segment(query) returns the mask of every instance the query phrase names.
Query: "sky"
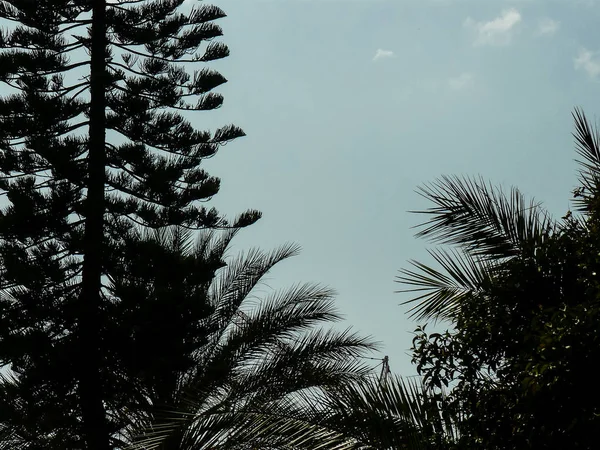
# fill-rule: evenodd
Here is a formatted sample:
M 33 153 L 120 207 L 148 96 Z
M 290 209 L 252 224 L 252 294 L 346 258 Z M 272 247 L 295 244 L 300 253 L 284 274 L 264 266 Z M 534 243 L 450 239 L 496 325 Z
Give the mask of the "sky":
M 557 217 L 564 215 L 577 180 L 571 111 L 580 105 L 592 119 L 600 114 L 600 0 L 269 0 L 212 0 L 229 15 L 220 21 L 231 56 L 207 65 L 219 71 L 230 81 L 216 90 L 226 97 L 222 108 L 193 115 L 196 128 L 212 130 L 231 122 L 243 128 L 248 135 L 225 146 L 204 167 L 223 181 L 221 191 L 209 203 L 230 217 L 252 208 L 263 212 L 263 219 L 242 231 L 232 243 L 232 256 L 253 246 L 268 250 L 293 241 L 302 247 L 302 254 L 276 266 L 262 292 L 305 282 L 320 282 L 337 290 L 337 307 L 345 317 L 343 324 L 382 343 L 374 359 L 389 355 L 392 372 L 406 376 L 416 375 L 409 353 L 414 329 L 420 324 L 407 316 L 409 295 L 395 292 L 403 287 L 394 281 L 400 268 L 409 268 L 409 259 L 432 263 L 426 251 L 432 244 L 415 238 L 413 227 L 425 219 L 409 211 L 430 206 L 414 190 L 443 175 L 480 176 L 506 188 L 516 186 L 540 202 Z
M 389 355 L 392 372 L 407 376 L 416 374 L 408 353 L 417 323 L 407 316 L 407 294 L 399 294 L 395 276 L 412 259 L 432 263 L 426 252 L 432 244 L 415 238 L 413 228 L 423 219 L 408 211 L 429 206 L 414 190 L 444 174 L 480 175 L 501 187 L 518 186 L 526 195 L 540 201 L 557 218 L 568 210 L 571 193 L 577 182 L 571 111 L 578 105 L 593 119 L 599 114 L 600 72 L 600 1 L 560 0 L 480 1 L 472 0 L 231 0 L 214 2 L 229 14 L 221 23 L 231 56 L 210 64 L 230 81 L 218 90 L 226 97 L 222 109 L 196 115 L 195 126 L 210 129 L 230 122 L 242 127 L 248 135 L 227 145 L 204 167 L 222 179 L 222 190 L 211 203 L 230 217 L 250 207 L 262 210 L 264 218 L 238 235 L 232 249 L 237 251 L 256 246 L 267 250 L 290 241 L 302 245 L 302 254 L 281 264 L 270 274 L 269 287 L 278 288 L 305 281 L 325 283 L 338 291 L 337 304 L 349 326 L 382 342 L 382 351 L 374 357 Z

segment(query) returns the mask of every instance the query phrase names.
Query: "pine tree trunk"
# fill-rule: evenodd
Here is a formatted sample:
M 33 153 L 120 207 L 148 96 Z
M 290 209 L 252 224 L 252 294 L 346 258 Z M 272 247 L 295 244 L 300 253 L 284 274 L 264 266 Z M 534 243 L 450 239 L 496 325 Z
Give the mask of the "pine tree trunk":
M 82 273 L 80 336 L 81 351 L 80 394 L 84 439 L 89 450 L 110 450 L 110 444 L 103 401 L 103 387 L 99 371 L 101 366 L 99 314 L 100 310 L 103 240 L 103 223 L 105 206 L 104 197 L 105 173 L 105 93 L 106 8 L 105 0 L 94 0 L 93 9 L 91 45 L 90 109 L 88 171 L 84 249 L 84 259 Z

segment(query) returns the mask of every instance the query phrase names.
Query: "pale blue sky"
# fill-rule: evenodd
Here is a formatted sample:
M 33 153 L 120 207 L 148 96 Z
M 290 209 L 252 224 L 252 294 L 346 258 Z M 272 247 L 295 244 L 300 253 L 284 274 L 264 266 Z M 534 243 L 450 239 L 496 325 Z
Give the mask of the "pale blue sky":
M 414 239 L 412 227 L 420 218 L 406 211 L 427 206 L 414 190 L 421 184 L 444 174 L 481 175 L 499 184 L 516 186 L 541 201 L 558 217 L 568 209 L 571 189 L 576 184 L 571 113 L 574 106 L 582 106 L 592 118 L 600 112 L 596 105 L 600 92 L 600 0 L 215 0 L 230 16 L 221 21 L 232 56 L 209 64 L 230 80 L 218 90 L 226 96 L 222 109 L 195 114 L 195 126 L 209 130 L 231 122 L 244 128 L 248 136 L 226 146 L 205 167 L 222 179 L 222 190 L 210 203 L 230 216 L 249 208 L 261 209 L 265 217 L 235 238 L 234 252 L 253 246 L 269 249 L 293 240 L 304 248 L 301 255 L 284 263 L 271 274 L 270 287 L 281 287 L 304 281 L 322 282 L 338 290 L 338 307 L 347 317 L 346 323 L 382 342 L 394 373 L 414 375 L 408 352 L 416 323 L 408 319 L 400 302 L 408 298 L 393 292 L 401 287 L 393 279 L 410 258 L 428 262 L 427 242 Z
M 443 174 L 479 174 L 505 186 L 515 185 L 540 200 L 557 216 L 567 211 L 571 190 L 576 184 L 571 113 L 573 106 L 582 106 L 591 117 L 597 114 L 600 73 L 600 4 L 594 1 L 366 0 L 233 0 L 217 2 L 230 16 L 221 21 L 232 55 L 212 65 L 230 80 L 220 91 L 226 98 L 223 108 L 198 117 L 198 127 L 213 127 L 230 121 L 244 128 L 248 136 L 226 146 L 206 167 L 222 179 L 222 190 L 212 203 L 230 215 L 250 207 L 264 211 L 263 220 L 241 233 L 235 249 L 256 245 L 267 249 L 292 240 L 304 247 L 301 255 L 281 265 L 271 277 L 274 288 L 300 281 L 321 281 L 339 291 L 338 304 L 351 325 L 383 342 L 394 372 L 409 375 L 415 373 L 407 353 L 416 323 L 407 319 L 394 278 L 409 258 L 427 260 L 427 242 L 416 240 L 410 227 L 420 219 L 406 211 L 425 206 L 413 189 Z

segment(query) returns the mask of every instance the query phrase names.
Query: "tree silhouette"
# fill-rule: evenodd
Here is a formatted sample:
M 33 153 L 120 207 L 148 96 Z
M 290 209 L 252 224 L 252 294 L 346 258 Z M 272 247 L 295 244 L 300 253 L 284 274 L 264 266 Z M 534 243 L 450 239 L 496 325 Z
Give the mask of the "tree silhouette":
M 430 404 L 451 417 L 455 434 L 445 442 L 447 448 L 499 450 L 510 448 L 554 449 L 559 448 L 588 449 L 596 446 L 600 396 L 595 385 L 595 372 L 588 364 L 600 356 L 598 329 L 600 286 L 598 282 L 600 240 L 598 191 L 600 176 L 599 135 L 580 109 L 574 111 L 576 151 L 581 158 L 578 188 L 574 199 L 579 211 L 569 212 L 561 219 L 552 219 L 537 202 L 525 202 L 524 197 L 516 188 L 506 194 L 480 180 L 445 177 L 422 191 L 435 206 L 423 212 L 431 216 L 419 234 L 438 243 L 454 245 L 451 250 L 441 248 L 431 252 L 441 270 L 415 261 L 412 269 L 402 269 L 399 281 L 418 295 L 408 302 L 417 304 L 412 311 L 420 320 L 445 320 L 452 328 L 444 333 L 427 333 L 424 327 L 418 328 L 413 344 L 413 360 L 423 378 Z
M 8 367 L 14 380 L 3 380 L 1 401 L 14 407 L 1 409 L 0 420 L 7 434 L 18 428 L 29 431 L 20 438 L 35 448 L 82 448 L 108 450 L 112 434 L 119 428 L 107 412 L 118 397 L 111 385 L 119 371 L 114 365 L 119 359 L 105 334 L 110 307 L 106 294 L 106 280 L 115 262 L 128 257 L 126 239 L 138 227 L 158 228 L 174 224 L 191 229 L 246 226 L 259 218 L 257 211 L 247 211 L 230 223 L 216 212 L 201 205 L 219 191 L 219 180 L 201 169 L 201 161 L 216 154 L 219 146 L 245 134 L 232 124 L 210 133 L 196 130 L 190 123 L 191 113 L 220 107 L 223 97 L 210 91 L 227 80 L 217 72 L 206 68 L 189 72 L 191 66 L 228 56 L 227 46 L 211 40 L 223 33 L 214 21 L 226 15 L 215 6 L 195 6 L 187 11 L 183 0 L 114 1 L 92 0 L 16 0 L 0 2 L 0 17 L 15 25 L 0 35 L 0 79 L 11 92 L 0 99 L 0 187 L 9 201 L 0 214 L 1 299 L 0 304 L 0 363 Z
M 271 252 L 252 249 L 235 257 L 227 256 L 230 243 L 237 230 L 222 234 L 206 230 L 195 239 L 183 229 L 173 227 L 169 229 L 141 235 L 132 245 L 139 255 L 139 260 L 128 260 L 111 282 L 111 291 L 120 301 L 113 316 L 121 318 L 112 329 L 125 335 L 112 341 L 132 343 L 127 358 L 136 360 L 135 364 L 122 363 L 132 371 L 126 377 L 138 381 L 143 395 L 136 414 L 130 409 L 124 414 L 123 443 L 147 450 L 154 448 L 180 450 L 199 448 L 277 448 L 273 443 L 286 441 L 285 448 L 306 448 L 300 442 L 318 442 L 323 448 L 343 442 L 343 435 L 335 430 L 323 430 L 318 428 L 325 415 L 300 418 L 304 406 L 313 409 L 322 401 L 325 391 L 342 389 L 347 385 L 360 382 L 371 370 L 361 357 L 374 348 L 373 341 L 348 330 L 324 330 L 320 327 L 340 320 L 341 316 L 334 306 L 333 290 L 313 283 L 299 284 L 280 290 L 269 289 L 264 280 L 275 267 L 299 252 L 296 245 L 285 245 Z M 207 263 L 219 268 L 214 279 L 202 279 Z M 129 336 L 131 324 L 145 324 L 133 339 Z M 139 264 L 144 260 L 152 261 L 150 265 Z

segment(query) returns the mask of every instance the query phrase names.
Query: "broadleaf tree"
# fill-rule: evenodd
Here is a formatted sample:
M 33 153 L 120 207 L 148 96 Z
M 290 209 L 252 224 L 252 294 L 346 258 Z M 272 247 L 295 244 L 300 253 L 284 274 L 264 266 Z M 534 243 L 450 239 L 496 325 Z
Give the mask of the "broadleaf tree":
M 578 212 L 568 212 L 560 219 L 552 219 L 537 202 L 525 202 L 516 189 L 509 196 L 483 182 L 453 178 L 442 178 L 436 190 L 426 190 L 426 195 L 436 206 L 426 211 L 431 217 L 421 234 L 437 242 L 454 244 L 454 250 L 440 249 L 434 253 L 441 270 L 417 262 L 414 269 L 402 270 L 399 280 L 409 290 L 421 292 L 408 303 L 417 303 L 413 311 L 420 320 L 443 320 L 451 326 L 446 332 L 430 332 L 420 326 L 413 342 L 413 359 L 423 379 L 431 406 L 452 417 L 454 434 L 451 439 L 441 439 L 445 448 L 500 450 L 516 448 L 554 449 L 559 448 L 586 449 L 596 447 L 600 397 L 590 362 L 600 357 L 600 344 L 598 340 L 600 251 L 599 216 L 600 146 L 597 132 L 580 109 L 574 111 L 576 148 L 580 159 L 579 185 L 573 193 Z

